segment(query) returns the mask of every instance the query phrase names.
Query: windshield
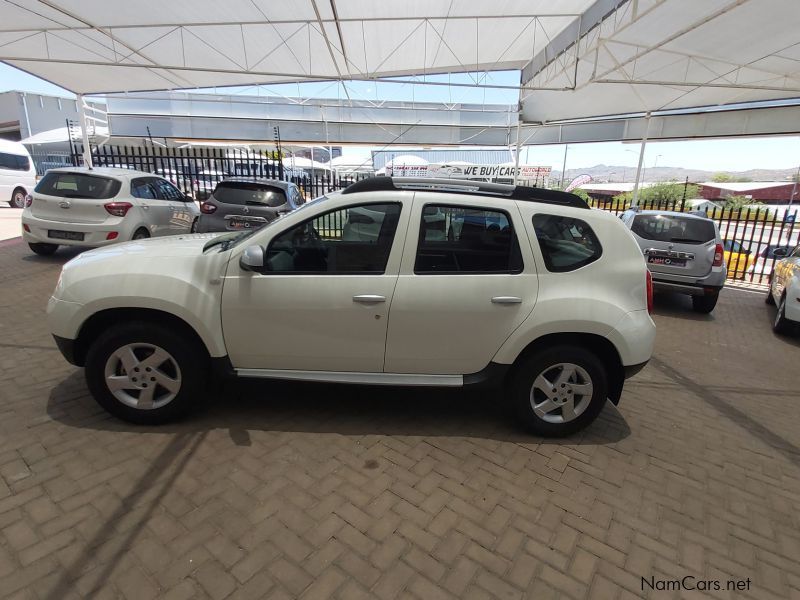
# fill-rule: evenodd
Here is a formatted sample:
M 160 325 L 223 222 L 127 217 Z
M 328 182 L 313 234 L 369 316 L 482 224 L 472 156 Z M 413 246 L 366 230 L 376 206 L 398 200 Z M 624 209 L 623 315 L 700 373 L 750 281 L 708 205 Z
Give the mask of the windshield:
M 203 248 L 204 252 L 214 247 L 219 246 L 221 252 L 235 247 L 243 242 L 256 233 L 260 233 L 267 229 L 271 228 L 276 224 L 280 223 L 287 215 L 294 214 L 327 199 L 327 196 L 320 196 L 312 201 L 302 205 L 293 211 L 279 216 L 258 229 L 241 231 L 242 232 L 232 232 L 220 235 L 214 238 L 205 244 Z
M 260 205 L 272 207 L 279 207 L 286 203 L 286 196 L 284 191 L 277 187 L 251 182 L 220 182 L 213 193 L 214 199 L 225 204 L 236 205 Z
M 631 229 L 633 233 L 644 239 L 658 241 L 691 244 L 702 244 L 715 239 L 716 235 L 714 226 L 712 221 L 708 220 L 669 214 L 652 214 L 644 215 L 640 214 L 635 216 Z
M 82 173 L 49 171 L 35 187 L 35 192 L 45 195 L 70 198 L 97 199 L 107 199 L 115 197 L 120 190 L 121 182 L 110 178 Z

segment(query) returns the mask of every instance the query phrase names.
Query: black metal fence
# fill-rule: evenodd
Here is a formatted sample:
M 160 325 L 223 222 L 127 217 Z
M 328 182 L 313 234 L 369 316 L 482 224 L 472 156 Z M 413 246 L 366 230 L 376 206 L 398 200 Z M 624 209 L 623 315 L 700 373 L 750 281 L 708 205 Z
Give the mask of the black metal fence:
M 773 207 L 759 206 L 730 209 L 712 203 L 705 208 L 694 212 L 706 215 L 717 223 L 723 240 L 729 279 L 760 285 L 767 285 L 775 262 L 782 257 L 774 255 L 777 248 L 782 248 L 789 252 L 800 242 L 800 207 Z M 640 210 L 667 210 L 690 212 L 694 210 L 692 202 L 686 200 L 676 201 L 641 201 L 638 206 Z M 613 199 L 606 201 L 592 200 L 593 207 L 620 215 L 630 207 L 630 200 Z
M 198 200 L 205 200 L 221 180 L 231 177 L 262 178 L 292 181 L 300 187 L 308 200 L 334 190 L 342 189 L 364 176 L 341 176 L 328 170 L 317 170 L 311 173 L 284 167 L 278 152 L 258 151 L 235 148 L 229 149 L 192 147 L 188 148 L 177 148 L 157 146 L 145 147 L 110 146 L 91 146 L 93 165 L 98 166 L 109 166 L 135 169 L 160 175 L 170 180 L 186 194 Z M 70 159 L 71 164 L 78 165 L 83 163 L 83 145 L 77 145 Z
M 361 174 L 341 176 L 328 170 L 308 172 L 284 168 L 278 153 L 240 149 L 200 148 L 169 148 L 154 145 L 146 147 L 107 146 L 90 147 L 95 165 L 125 167 L 158 174 L 168 178 L 184 192 L 198 200 L 204 200 L 222 179 L 232 176 L 288 180 L 298 184 L 307 200 L 332 191 L 341 189 L 366 176 Z M 799 208 L 779 209 L 758 206 L 733 209 L 712 205 L 703 211 L 718 224 L 725 246 L 725 254 L 729 278 L 762 285 L 766 284 L 776 261 L 775 250 L 779 247 L 790 251 L 800 240 Z M 639 203 L 639 208 L 691 212 L 694 203 L 683 201 L 644 201 Z M 629 208 L 630 200 L 592 200 L 593 207 L 619 215 Z M 82 146 L 77 145 L 68 160 L 75 165 L 82 164 Z M 37 170 L 50 164 L 62 161 L 63 157 L 59 156 L 37 163 Z M 341 227 L 341 223 L 330 223 L 331 231 Z

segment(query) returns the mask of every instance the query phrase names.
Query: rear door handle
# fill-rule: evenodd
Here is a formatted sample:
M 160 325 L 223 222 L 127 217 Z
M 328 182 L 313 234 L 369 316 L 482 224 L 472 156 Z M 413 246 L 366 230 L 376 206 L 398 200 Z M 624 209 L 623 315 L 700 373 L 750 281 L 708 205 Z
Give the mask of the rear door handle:
M 359 295 L 353 296 L 353 301 L 356 302 L 368 304 L 385 302 L 386 300 L 385 296 L 377 295 L 366 294 L 364 295 Z
M 522 299 L 520 297 L 508 296 L 496 296 L 491 299 L 491 302 L 495 304 L 518 304 L 522 303 Z

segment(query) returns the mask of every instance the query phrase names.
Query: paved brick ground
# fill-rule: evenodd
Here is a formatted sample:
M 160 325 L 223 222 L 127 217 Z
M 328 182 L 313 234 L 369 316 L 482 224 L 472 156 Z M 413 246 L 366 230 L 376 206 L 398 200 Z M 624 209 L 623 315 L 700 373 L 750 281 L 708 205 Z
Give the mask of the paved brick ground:
M 21 243 L 0 243 L 0 596 L 54 600 L 74 598 L 419 598 L 657 598 L 709 596 L 642 590 L 641 576 L 669 579 L 686 575 L 712 579 L 751 579 L 749 592 L 716 592 L 715 598 L 800 598 L 800 341 L 773 337 L 769 328 L 771 313 L 758 293 L 726 290 L 713 317 L 695 316 L 684 298 L 663 298 L 657 304 L 659 334 L 654 362 L 628 385 L 618 410 L 609 404 L 597 423 L 583 435 L 561 443 L 532 438 L 517 430 L 492 396 L 275 385 L 228 391 L 206 410 L 183 424 L 162 428 L 135 428 L 109 418 L 89 397 L 80 372 L 63 362 L 44 328 L 43 309 L 66 254 L 47 260 L 31 256 Z

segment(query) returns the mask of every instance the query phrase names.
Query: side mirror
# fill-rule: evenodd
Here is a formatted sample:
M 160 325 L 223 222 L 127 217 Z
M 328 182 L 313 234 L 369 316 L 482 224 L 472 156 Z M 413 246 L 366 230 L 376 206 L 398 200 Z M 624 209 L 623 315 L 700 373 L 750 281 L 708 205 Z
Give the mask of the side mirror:
M 240 267 L 246 271 L 254 271 L 263 269 L 264 265 L 264 251 L 263 247 L 256 245 L 246 247 L 240 258 Z
M 744 254 L 747 256 L 750 256 L 751 254 L 751 250 L 747 249 L 748 250 L 744 250 Z
M 773 252 L 773 256 L 776 258 L 780 258 L 785 257 L 788 253 L 787 249 L 782 247 L 780 248 L 776 248 Z

